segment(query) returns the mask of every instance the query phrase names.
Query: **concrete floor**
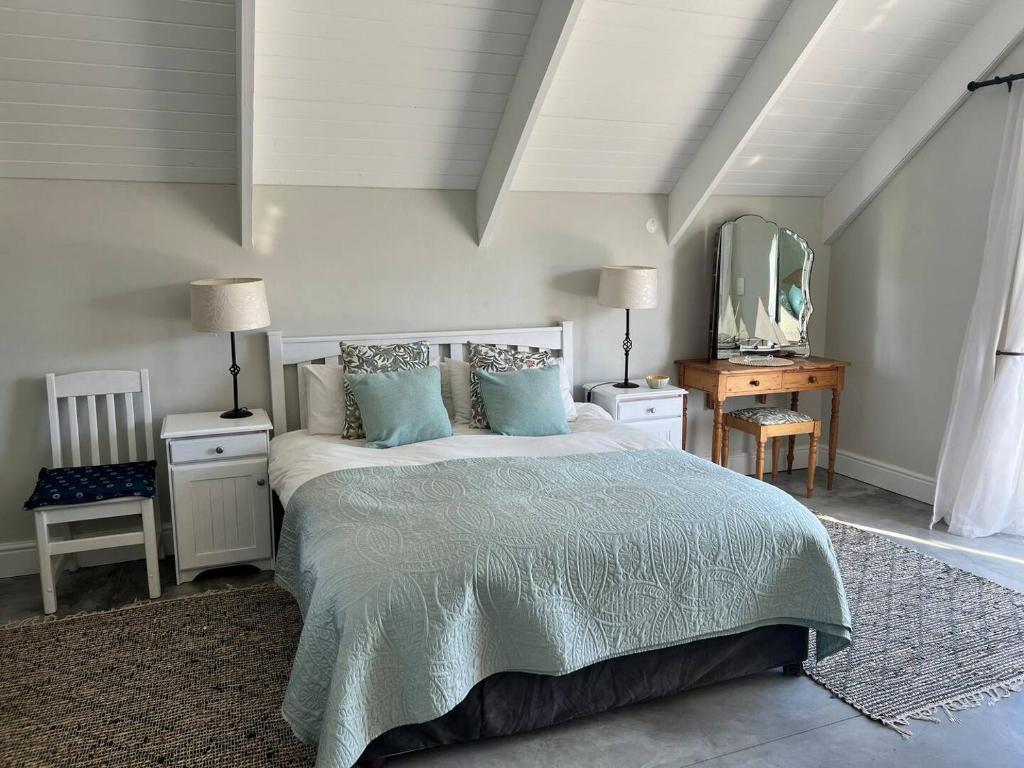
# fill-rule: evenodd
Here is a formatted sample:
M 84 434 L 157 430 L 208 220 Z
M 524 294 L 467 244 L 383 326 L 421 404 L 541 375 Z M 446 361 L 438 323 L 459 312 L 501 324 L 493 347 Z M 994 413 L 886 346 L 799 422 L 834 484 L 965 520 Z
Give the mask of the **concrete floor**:
M 769 672 L 566 724 L 530 734 L 420 753 L 390 762 L 397 768 L 475 768 L 479 766 L 567 768 L 678 768 L 695 765 L 716 768 L 747 766 L 796 766 L 841 768 L 897 766 L 931 768 L 939 766 L 1005 768 L 1024 766 L 1024 692 L 996 704 L 958 713 L 956 723 L 913 723 L 914 738 L 907 739 L 861 715 L 806 678 L 792 678 Z M 1006 537 L 970 541 L 928 529 L 929 506 L 844 477 L 837 477 L 833 493 L 826 492 L 823 473 L 810 506 L 820 513 L 878 529 L 901 538 L 902 543 L 1017 590 L 1024 591 L 1024 540 Z M 105 609 L 145 597 L 145 578 L 139 563 L 79 570 L 60 579 L 59 594 L 60 613 Z M 41 610 L 36 576 L 0 580 L 0 622 L 35 615 Z M 165 587 L 166 598 L 229 585 L 239 586 L 267 580 L 269 575 L 239 569 L 207 575 L 190 585 Z M 804 472 L 782 477 L 779 484 L 803 502 Z M 173 571 L 168 558 L 163 561 L 163 584 L 173 584 Z

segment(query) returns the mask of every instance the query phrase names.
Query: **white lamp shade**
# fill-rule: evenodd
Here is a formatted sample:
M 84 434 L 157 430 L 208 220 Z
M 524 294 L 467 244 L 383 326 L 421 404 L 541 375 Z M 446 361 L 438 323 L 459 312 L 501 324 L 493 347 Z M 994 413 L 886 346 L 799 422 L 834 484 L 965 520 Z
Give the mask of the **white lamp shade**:
M 270 319 L 264 281 L 260 278 L 210 278 L 190 282 L 191 304 L 191 320 L 193 330 L 204 332 L 226 332 L 252 330 L 270 326 Z
M 648 309 L 657 307 L 657 268 L 645 266 L 605 266 L 601 271 L 598 296 L 598 302 L 601 306 L 628 309 Z

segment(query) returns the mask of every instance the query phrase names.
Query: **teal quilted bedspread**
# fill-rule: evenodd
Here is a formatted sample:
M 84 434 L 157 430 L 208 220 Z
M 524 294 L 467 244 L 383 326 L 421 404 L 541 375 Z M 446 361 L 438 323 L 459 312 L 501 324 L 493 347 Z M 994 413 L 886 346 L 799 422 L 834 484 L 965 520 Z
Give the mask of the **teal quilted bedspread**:
M 810 511 L 784 492 L 678 450 L 664 449 L 538 458 L 477 458 L 424 465 L 340 470 L 308 481 L 290 498 L 277 559 L 277 582 L 296 596 L 305 620 L 282 712 L 300 740 L 318 744 L 317 767 L 349 768 L 374 737 L 396 726 L 430 720 L 455 707 L 478 681 L 504 670 L 560 675 L 608 658 L 774 624 L 798 624 L 818 630 L 818 655 L 828 656 L 850 643 L 850 614 L 828 534 Z

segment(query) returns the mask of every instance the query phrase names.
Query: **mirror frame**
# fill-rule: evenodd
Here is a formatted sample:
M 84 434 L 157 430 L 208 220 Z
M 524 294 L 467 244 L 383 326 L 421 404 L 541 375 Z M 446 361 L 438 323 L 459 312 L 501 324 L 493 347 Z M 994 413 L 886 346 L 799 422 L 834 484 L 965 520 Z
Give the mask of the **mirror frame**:
M 801 289 L 805 297 L 804 304 L 799 320 L 801 339 L 783 348 L 798 357 L 809 357 L 810 349 L 807 327 L 813 311 L 813 306 L 810 291 L 810 276 L 815 256 L 815 252 L 803 237 L 790 228 L 779 226 L 776 222 L 766 219 L 758 214 L 748 213 L 722 222 L 716 230 L 713 254 L 714 259 L 712 281 L 711 312 L 709 327 L 707 359 L 709 363 L 719 359 L 728 359 L 718 357 L 718 328 L 721 272 L 721 252 L 722 230 L 725 225 L 736 222 L 742 218 L 752 216 L 772 225 L 778 230 L 780 235 L 785 232 L 793 236 L 802 246 L 807 254 L 803 266 L 801 278 Z M 778 314 L 778 296 L 775 297 L 774 316 Z

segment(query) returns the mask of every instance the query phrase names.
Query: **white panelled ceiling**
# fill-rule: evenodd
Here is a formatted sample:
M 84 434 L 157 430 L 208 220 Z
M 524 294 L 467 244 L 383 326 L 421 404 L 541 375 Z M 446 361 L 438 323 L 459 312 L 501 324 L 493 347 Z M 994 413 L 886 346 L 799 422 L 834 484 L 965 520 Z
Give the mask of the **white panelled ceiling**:
M 18 177 L 201 182 L 234 182 L 236 178 L 235 11 L 231 0 L 0 0 L 0 177 Z
M 827 196 L 910 100 L 935 111 L 940 97 L 951 111 L 962 91 L 932 88 L 936 71 L 971 79 L 990 66 L 1024 34 L 1024 0 L 838 0 L 834 7 L 829 0 L 0 0 L 0 177 L 239 183 L 244 212 L 249 175 L 256 184 L 476 189 L 484 170 L 515 190 L 663 193 L 690 190 L 695 201 L 710 193 Z M 490 154 L 500 127 L 507 152 Z M 762 83 L 770 93 L 757 106 Z M 515 85 L 514 107 L 505 111 Z
M 667 193 L 704 139 L 790 3 L 786 0 L 586 0 L 518 170 L 512 189 L 531 190 Z
M 992 0 L 848 0 L 835 23 L 827 30 L 716 189 L 719 194 L 825 196 L 835 184 L 992 5 Z
M 254 140 L 254 182 L 270 184 L 476 189 L 541 0 L 256 0 Z

